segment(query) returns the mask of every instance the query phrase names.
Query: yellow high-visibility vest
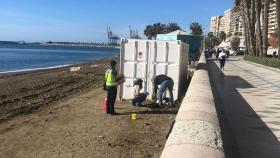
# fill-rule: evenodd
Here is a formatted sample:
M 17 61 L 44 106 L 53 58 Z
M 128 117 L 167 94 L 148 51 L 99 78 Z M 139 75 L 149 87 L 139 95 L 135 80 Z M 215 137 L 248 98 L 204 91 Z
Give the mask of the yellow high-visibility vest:
M 106 87 L 107 86 L 117 86 L 118 84 L 116 81 L 116 75 L 117 75 L 115 70 L 114 70 L 110 68 L 110 69 L 107 70 L 105 74 Z

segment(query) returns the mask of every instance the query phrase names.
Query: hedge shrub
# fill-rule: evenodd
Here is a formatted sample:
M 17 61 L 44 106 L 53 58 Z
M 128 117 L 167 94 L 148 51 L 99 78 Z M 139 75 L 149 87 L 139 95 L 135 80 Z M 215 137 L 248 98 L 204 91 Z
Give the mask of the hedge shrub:
M 259 57 L 256 57 L 248 55 L 245 55 L 244 58 L 245 60 L 253 62 L 264 65 L 272 67 L 279 69 L 280 69 L 280 60 L 278 58 L 274 58 L 262 57 L 263 58 Z

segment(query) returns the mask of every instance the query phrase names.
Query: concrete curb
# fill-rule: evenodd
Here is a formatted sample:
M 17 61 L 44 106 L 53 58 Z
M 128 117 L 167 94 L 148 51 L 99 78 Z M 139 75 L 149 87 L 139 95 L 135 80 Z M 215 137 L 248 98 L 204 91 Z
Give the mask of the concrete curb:
M 165 145 L 164 149 L 162 153 L 161 158 L 181 158 L 185 157 L 196 158 L 223 158 L 225 157 L 223 149 L 222 139 L 216 110 L 207 69 L 205 56 L 202 54 L 200 59 L 198 65 L 188 89 L 186 96 L 183 100 L 180 108 L 178 113 L 176 117 L 176 121 Z
M 166 147 L 161 156 L 161 157 L 180 158 L 224 158 L 224 153 L 221 151 L 217 151 L 216 149 L 201 145 L 193 144 L 183 144 L 181 145 L 175 145 Z

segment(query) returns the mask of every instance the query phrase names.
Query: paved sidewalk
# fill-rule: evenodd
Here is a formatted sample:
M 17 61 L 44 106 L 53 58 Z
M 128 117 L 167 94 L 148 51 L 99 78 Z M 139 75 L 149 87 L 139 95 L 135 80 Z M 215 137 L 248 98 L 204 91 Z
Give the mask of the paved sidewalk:
M 236 144 L 237 149 L 242 158 L 280 158 L 280 71 L 278 70 L 259 65 L 244 61 L 239 57 L 230 57 L 226 62 L 225 70 L 221 71 L 219 68 L 219 63 L 213 59 L 208 59 L 208 64 L 210 68 L 210 77 L 215 93 L 215 98 L 220 101 L 217 106 L 222 109 L 222 112 L 228 121 L 230 129 Z

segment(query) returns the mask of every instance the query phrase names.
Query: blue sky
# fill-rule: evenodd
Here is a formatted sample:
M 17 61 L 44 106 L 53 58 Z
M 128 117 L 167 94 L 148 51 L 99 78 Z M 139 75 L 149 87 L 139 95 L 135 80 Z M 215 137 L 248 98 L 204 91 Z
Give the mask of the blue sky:
M 129 33 L 129 25 L 133 28 L 138 30 L 143 38 L 143 31 L 146 25 L 158 22 L 164 23 L 175 22 L 179 24 L 183 29 L 187 31 L 190 24 L 195 21 L 201 23 L 206 30 L 209 31 L 210 20 L 211 16 L 218 15 L 223 15 L 223 12 L 233 6 L 233 0 L 140 0 L 136 1 L 130 0 L 0 0 L 0 13 L 1 17 L 0 24 L 0 40 L 7 40 L 44 41 L 74 41 L 97 42 L 107 42 L 106 27 L 110 26 L 114 34 L 123 37 L 128 37 Z

